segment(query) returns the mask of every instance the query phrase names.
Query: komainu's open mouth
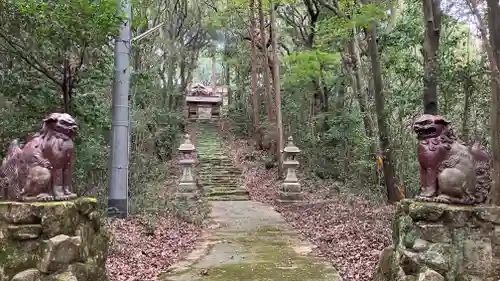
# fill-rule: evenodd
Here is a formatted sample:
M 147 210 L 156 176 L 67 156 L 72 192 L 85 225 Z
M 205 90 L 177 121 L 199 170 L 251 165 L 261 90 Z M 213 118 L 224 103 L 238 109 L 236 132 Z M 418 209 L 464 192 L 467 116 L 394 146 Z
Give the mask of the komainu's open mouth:
M 437 132 L 436 128 L 432 127 L 418 127 L 420 128 L 415 128 L 415 131 L 420 139 L 421 138 L 435 137 Z

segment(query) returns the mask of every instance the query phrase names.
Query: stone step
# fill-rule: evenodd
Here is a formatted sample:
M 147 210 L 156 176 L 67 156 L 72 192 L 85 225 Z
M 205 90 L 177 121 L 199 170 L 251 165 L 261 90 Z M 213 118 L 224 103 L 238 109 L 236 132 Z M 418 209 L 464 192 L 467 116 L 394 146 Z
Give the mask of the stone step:
M 200 183 L 200 187 L 201 186 L 205 188 L 211 187 L 216 188 L 233 189 L 241 185 L 237 182 L 228 183 L 230 182 L 223 183 L 217 182 L 203 182 L 205 183 Z
M 239 179 L 218 179 L 204 178 L 200 178 L 201 184 L 206 184 L 210 183 L 217 184 L 237 184 L 239 181 Z
M 227 195 L 222 195 L 224 196 L 219 196 L 207 197 L 207 200 L 210 201 L 248 201 L 250 200 L 248 196 Z
M 241 170 L 237 168 L 233 167 L 225 167 L 215 166 L 205 165 L 202 165 L 195 167 L 201 171 L 199 172 L 207 172 L 216 171 L 222 173 L 226 173 L 237 172 L 241 173 Z
M 212 167 L 225 168 L 235 168 L 233 163 L 231 162 L 212 161 L 198 161 L 198 166 Z
M 236 167 L 232 164 L 227 163 L 227 164 L 222 165 L 210 163 L 200 163 L 196 166 L 202 168 L 212 168 L 222 170 L 226 170 L 224 169 L 231 170 L 238 170 L 240 169 Z
M 212 154 L 199 154 L 199 153 L 197 154 L 199 159 L 205 161 L 231 161 L 231 158 L 229 157 L 225 157 Z
M 204 166 L 226 168 L 234 168 L 234 165 L 231 160 L 231 162 L 227 161 L 228 162 L 222 161 L 204 161 L 202 160 L 197 162 L 200 163 L 197 165 Z
M 220 155 L 213 153 L 208 153 L 202 154 L 204 153 L 198 153 L 198 158 L 208 161 L 213 160 L 231 160 L 230 157 L 226 156 L 222 154 Z
M 239 189 L 228 190 L 218 189 L 213 189 L 207 194 L 212 197 L 215 196 L 223 196 L 227 195 L 242 196 L 248 196 L 248 194 L 249 194 L 247 190 Z
M 220 183 L 212 182 L 208 182 L 204 184 L 200 184 L 201 187 L 203 187 L 203 189 L 222 189 L 226 190 L 241 189 L 241 184 L 237 183 Z
M 222 184 L 212 183 L 207 183 L 205 184 L 200 184 L 200 187 L 204 187 L 202 188 L 207 189 L 209 188 L 212 189 L 229 190 L 233 190 L 238 189 L 243 190 L 245 189 L 242 184 L 236 183 L 227 184 L 229 183 Z
M 208 178 L 212 177 L 221 178 L 241 178 L 241 173 L 239 172 L 234 172 L 230 173 L 217 171 L 203 171 L 198 173 L 199 176 L 202 177 Z
M 212 162 L 221 163 L 232 163 L 232 159 L 229 157 L 224 157 L 220 155 L 217 155 L 213 153 L 208 153 L 210 154 L 197 154 L 197 157 L 198 161 Z
M 226 167 L 208 166 L 197 166 L 199 167 L 195 167 L 199 170 L 200 174 L 202 172 L 217 172 L 222 174 L 239 173 L 240 175 L 241 171 L 241 170 L 237 168 L 233 167 Z
M 197 173 L 199 177 L 208 178 L 214 177 L 221 178 L 241 178 L 241 173 L 239 172 L 226 173 L 222 172 L 214 171 L 209 171 L 203 172 L 204 171 Z
M 215 172 L 223 174 L 227 174 L 236 173 L 241 174 L 241 170 L 237 168 L 233 167 L 227 167 L 207 166 L 198 166 L 197 169 L 200 173 L 211 173 Z
M 223 168 L 227 168 L 232 169 L 230 168 L 235 168 L 233 163 L 231 162 L 212 161 L 198 161 L 198 166 L 213 167 Z
M 221 189 L 225 190 L 244 189 L 241 184 L 237 183 L 230 183 L 232 184 L 227 183 L 223 184 L 215 183 L 206 183 L 204 184 L 200 184 L 200 187 L 203 187 L 203 189 Z
M 215 160 L 210 160 L 198 159 L 197 161 L 198 165 L 209 166 L 214 166 L 229 167 L 234 167 L 234 165 L 232 161 L 230 160 L 225 161 Z
M 211 171 L 209 172 L 202 172 L 198 173 L 198 176 L 202 178 L 224 178 L 237 179 L 241 178 L 241 173 L 222 173 L 215 171 Z
M 224 188 L 231 188 L 236 187 L 241 185 L 237 182 L 219 182 L 211 181 L 207 181 L 205 182 L 201 182 L 200 185 L 201 186 L 205 187 L 210 186 Z
M 238 185 L 227 186 L 223 187 L 225 186 L 208 185 L 210 186 L 202 186 L 201 189 L 203 189 L 205 193 L 209 193 L 214 191 L 218 191 L 222 192 L 238 190 L 244 190 L 243 188 Z
M 218 173 L 200 173 L 197 175 L 201 178 L 206 179 L 231 179 L 231 180 L 235 179 L 237 180 L 241 178 L 241 174 L 236 174 Z
M 238 188 L 242 185 L 240 184 L 235 182 L 233 183 L 223 183 L 211 182 L 207 182 L 203 184 L 199 184 L 204 188 L 210 188 L 229 189 L 233 189 Z
M 214 173 L 202 173 L 198 175 L 200 178 L 209 179 L 213 179 L 222 180 L 227 179 L 232 180 L 236 179 L 237 180 L 241 178 L 241 175 L 233 174 Z
M 198 167 L 207 167 L 223 169 L 227 168 L 228 169 L 237 169 L 234 165 L 233 163 L 223 163 L 209 162 L 205 161 L 203 162 L 198 162 L 197 168 Z
M 234 168 L 226 167 L 220 167 L 206 166 L 202 166 L 200 167 L 196 167 L 198 171 L 198 173 L 203 174 L 203 173 L 208 174 L 218 173 L 223 175 L 232 174 L 241 174 L 241 170 L 233 167 Z

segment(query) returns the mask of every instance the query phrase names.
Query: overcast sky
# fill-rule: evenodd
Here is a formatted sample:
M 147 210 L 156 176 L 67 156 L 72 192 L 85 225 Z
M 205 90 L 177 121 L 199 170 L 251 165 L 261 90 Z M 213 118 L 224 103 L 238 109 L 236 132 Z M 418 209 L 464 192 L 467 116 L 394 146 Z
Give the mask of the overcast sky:
M 479 34 L 476 25 L 476 21 L 474 17 L 471 13 L 469 8 L 466 2 L 468 0 L 442 0 L 441 7 L 443 11 L 452 16 L 461 22 L 468 25 L 472 33 Z

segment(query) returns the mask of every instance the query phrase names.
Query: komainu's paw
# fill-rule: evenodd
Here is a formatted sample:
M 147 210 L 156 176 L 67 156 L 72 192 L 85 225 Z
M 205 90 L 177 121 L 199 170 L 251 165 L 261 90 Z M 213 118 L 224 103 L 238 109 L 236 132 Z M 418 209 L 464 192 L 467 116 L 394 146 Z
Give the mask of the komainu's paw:
M 435 198 L 435 202 L 442 203 L 447 203 L 447 204 L 452 202 L 450 197 L 448 195 L 444 195 L 442 194 L 436 197 Z
M 66 195 L 57 195 L 55 198 L 56 201 L 66 201 L 72 199 Z
M 65 195 L 68 199 L 69 200 L 76 199 L 78 197 L 77 194 L 69 192 L 66 193 L 65 191 Z
M 36 197 L 40 199 L 38 200 L 47 201 L 53 201 L 54 199 L 54 197 L 48 194 L 44 193 L 40 194 Z
M 53 201 L 54 199 L 54 197 L 49 194 L 46 193 L 42 193 L 35 196 L 26 196 L 22 198 L 22 201 L 31 202 L 42 202 Z
M 435 197 L 420 196 L 416 196 L 415 199 L 416 201 L 427 202 L 434 202 L 435 198 Z

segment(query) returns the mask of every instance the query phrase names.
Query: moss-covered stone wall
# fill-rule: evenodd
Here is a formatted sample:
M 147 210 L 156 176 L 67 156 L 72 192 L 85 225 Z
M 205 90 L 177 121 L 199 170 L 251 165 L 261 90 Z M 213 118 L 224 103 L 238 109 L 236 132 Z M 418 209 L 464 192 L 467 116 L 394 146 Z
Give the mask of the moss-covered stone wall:
M 92 198 L 79 198 L 73 201 L 33 203 L 12 202 L 0 201 L 0 281 L 102 281 L 107 280 L 105 265 L 109 241 L 108 233 L 101 224 L 101 217 L 96 208 L 96 201 Z
M 393 245 L 383 250 L 377 267 L 374 274 L 374 281 L 418 281 L 422 280 L 431 281 L 498 281 L 500 277 L 500 207 L 492 206 L 461 206 L 432 203 L 423 203 L 410 200 L 405 200 L 397 204 L 397 211 L 393 223 Z

